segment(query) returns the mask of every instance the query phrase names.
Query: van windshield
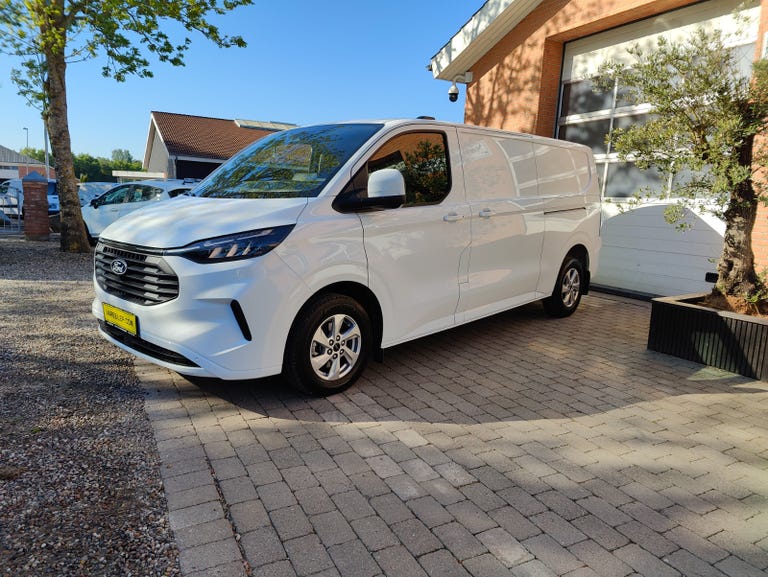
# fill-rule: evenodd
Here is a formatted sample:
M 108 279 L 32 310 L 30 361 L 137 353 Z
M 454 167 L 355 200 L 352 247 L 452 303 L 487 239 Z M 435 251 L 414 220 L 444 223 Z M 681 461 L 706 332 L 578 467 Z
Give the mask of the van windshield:
M 216 170 L 195 188 L 194 195 L 203 197 L 263 199 L 276 198 L 315 197 L 359 147 L 381 128 L 383 124 L 341 124 L 313 126 L 278 132 L 262 139 L 247 147 Z

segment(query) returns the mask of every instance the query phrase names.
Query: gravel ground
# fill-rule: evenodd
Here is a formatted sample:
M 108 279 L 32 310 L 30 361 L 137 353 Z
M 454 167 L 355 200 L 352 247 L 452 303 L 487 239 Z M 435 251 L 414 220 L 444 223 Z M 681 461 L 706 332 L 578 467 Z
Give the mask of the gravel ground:
M 159 460 L 153 435 L 144 410 L 144 396 L 133 370 L 132 358 L 99 337 L 90 309 L 93 292 L 91 281 L 92 256 L 61 253 L 57 237 L 48 242 L 27 242 L 20 236 L 0 235 L 0 577 L 41 576 L 179 576 L 178 553 L 169 527 L 166 504 L 159 473 Z

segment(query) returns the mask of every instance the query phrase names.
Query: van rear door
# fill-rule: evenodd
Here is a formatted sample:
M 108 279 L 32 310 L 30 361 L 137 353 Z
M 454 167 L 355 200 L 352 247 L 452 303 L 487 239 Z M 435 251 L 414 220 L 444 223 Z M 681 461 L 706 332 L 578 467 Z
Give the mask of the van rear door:
M 557 144 L 540 142 L 536 142 L 535 146 L 540 195 L 542 200 L 545 218 L 545 230 L 539 289 L 546 292 L 554 283 L 565 256 L 575 244 L 584 244 L 594 256 L 594 240 L 599 233 L 599 219 L 594 210 L 588 210 L 587 196 L 597 197 L 596 184 L 596 176 L 593 171 L 588 149 L 558 140 Z

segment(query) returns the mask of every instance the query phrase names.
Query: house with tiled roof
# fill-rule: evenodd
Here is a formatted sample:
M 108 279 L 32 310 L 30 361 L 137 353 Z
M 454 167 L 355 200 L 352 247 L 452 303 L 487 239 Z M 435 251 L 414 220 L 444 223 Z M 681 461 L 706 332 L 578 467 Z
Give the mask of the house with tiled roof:
M 36 172 L 42 175 L 46 175 L 46 168 L 44 163 L 26 155 L 17 152 L 4 146 L 0 145 L 0 182 L 14 178 L 22 178 L 32 172 Z M 48 172 L 50 178 L 55 178 L 55 173 L 54 169 L 49 167 Z
M 295 127 L 293 124 L 244 120 L 240 119 L 223 119 L 154 111 L 151 114 L 149 130 L 143 164 L 143 169 L 148 172 L 165 174 L 166 178 L 203 178 L 241 149 L 256 141 L 277 131 Z

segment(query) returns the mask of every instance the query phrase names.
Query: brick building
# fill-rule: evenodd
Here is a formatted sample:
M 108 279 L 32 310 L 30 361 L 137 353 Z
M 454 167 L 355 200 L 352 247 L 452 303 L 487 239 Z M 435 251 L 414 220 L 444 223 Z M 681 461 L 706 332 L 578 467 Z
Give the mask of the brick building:
M 262 138 L 280 130 L 295 127 L 293 124 L 253 121 L 238 119 L 223 119 L 153 111 L 150 117 L 150 124 L 143 165 L 145 171 L 162 174 L 168 178 L 203 178 L 241 149 Z
M 0 182 L 11 179 L 18 178 L 22 178 L 33 172 L 46 175 L 46 164 L 31 157 L 24 155 L 6 147 L 0 145 Z M 50 178 L 56 178 L 55 169 L 49 166 L 47 171 Z
M 606 96 L 594 94 L 589 79 L 602 61 L 626 58 L 626 47 L 637 43 L 650 45 L 660 36 L 675 40 L 683 38 L 698 26 L 723 30 L 730 35 L 729 45 L 736 53 L 746 75 L 752 62 L 764 54 L 768 21 L 768 0 L 488 0 L 430 61 L 431 70 L 437 79 L 466 83 L 465 122 L 581 142 L 593 148 L 604 198 L 611 200 L 603 205 L 603 248 L 595 284 L 661 296 L 710 289 L 703 276 L 714 269 L 722 247 L 723 223 L 708 215 L 694 215 L 694 229 L 682 234 L 663 221 L 663 203 L 655 203 L 622 213 L 617 207 L 643 185 L 662 190 L 665 185 L 652 171 L 642 171 L 630 163 L 623 163 L 605 146 L 605 137 L 611 126 L 634 123 L 650 112 L 648 106 L 629 106 L 622 102 L 620 89 Z M 768 209 L 762 209 L 753 237 L 759 269 L 768 265 Z

